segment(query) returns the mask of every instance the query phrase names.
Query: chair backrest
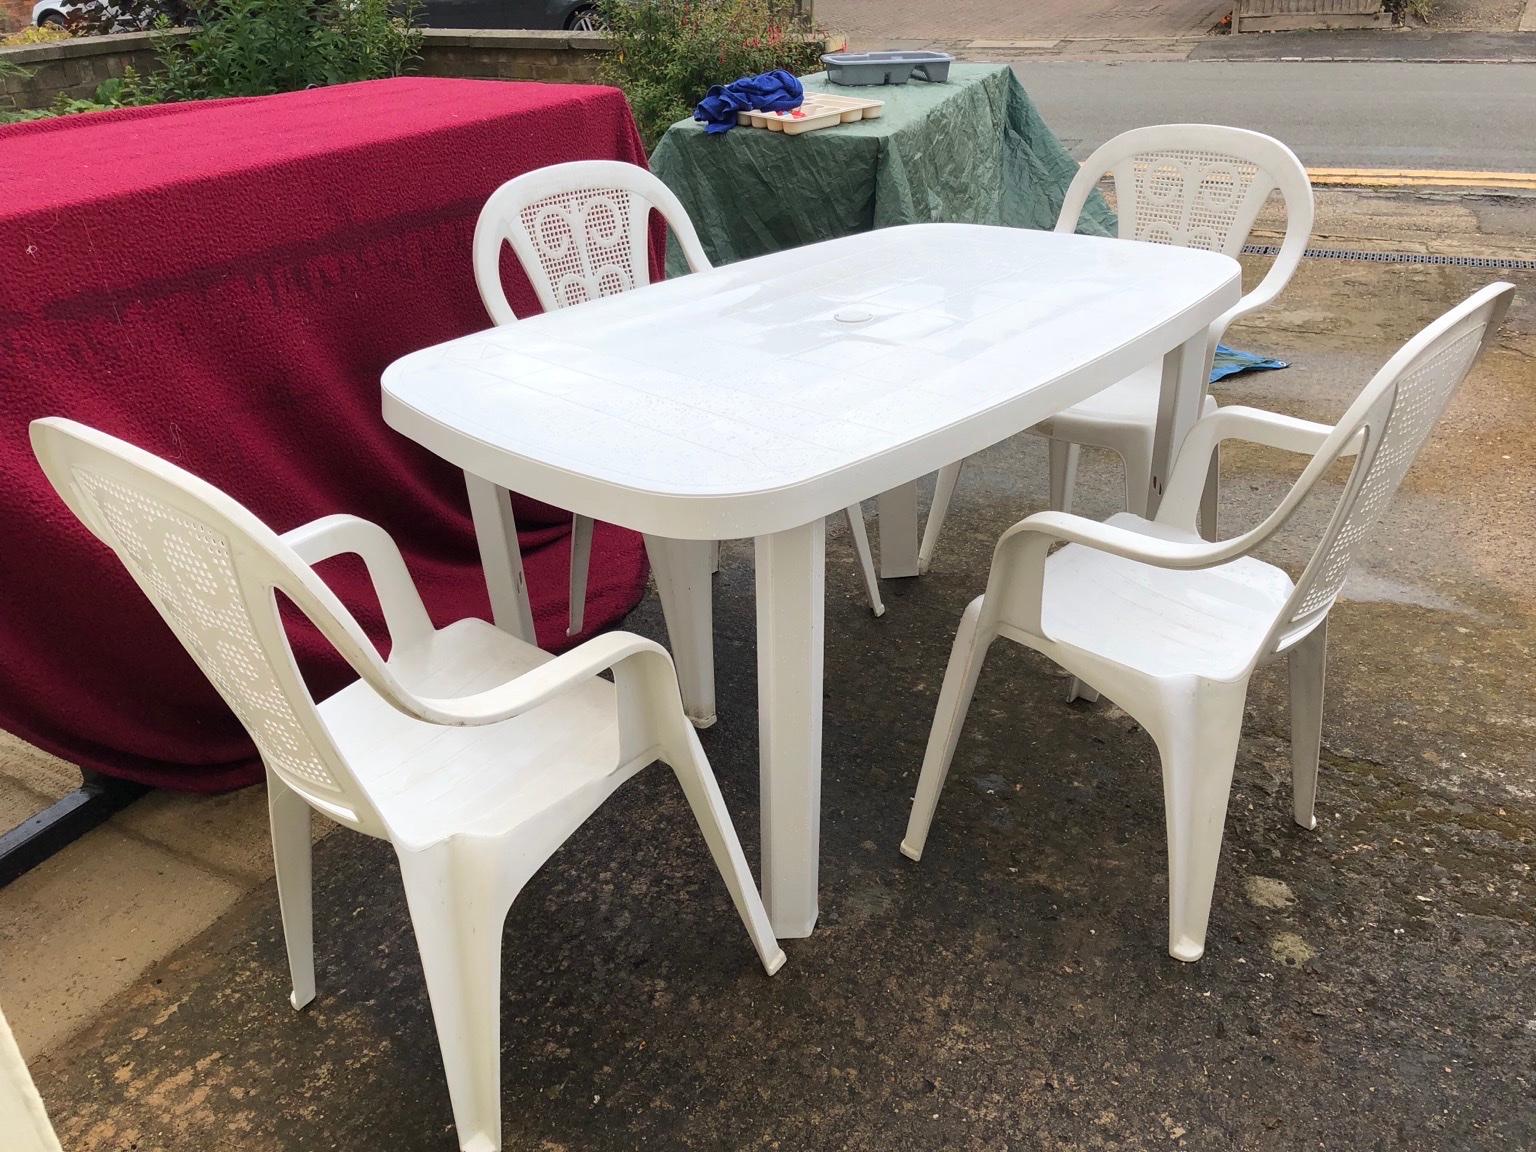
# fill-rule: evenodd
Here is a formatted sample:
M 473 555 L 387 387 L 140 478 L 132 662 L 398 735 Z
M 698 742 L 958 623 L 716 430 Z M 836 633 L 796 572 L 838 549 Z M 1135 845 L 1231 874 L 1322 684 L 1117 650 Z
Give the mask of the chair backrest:
M 388 700 L 402 692 L 353 617 L 309 566 L 248 510 L 215 487 L 139 448 L 73 421 L 49 417 L 31 423 L 32 446 L 48 478 L 75 515 L 116 554 L 249 733 L 267 768 L 318 808 L 342 822 L 374 835 L 386 834 L 380 818 L 333 743 L 295 663 L 280 616 L 276 592 L 282 592 Z
M 474 273 L 483 304 L 498 326 L 517 319 L 506 297 L 500 270 L 502 244 L 510 243 L 545 312 L 622 292 L 650 282 L 650 212 L 658 211 L 677 239 L 691 269 L 697 271 L 711 267 L 686 211 L 671 190 L 644 167 L 616 161 L 577 161 L 534 170 L 505 183 L 492 194 L 479 215 L 472 248 Z
M 1301 504 L 1327 468 L 1356 444 L 1357 457 L 1334 511 L 1284 610 L 1279 614 L 1263 652 L 1281 651 L 1311 630 L 1333 605 L 1364 540 L 1391 502 L 1401 482 L 1451 398 L 1495 334 L 1513 296 L 1513 285 L 1495 282 L 1424 328 L 1381 368 L 1344 415 L 1274 514 L 1251 533 L 1258 541 L 1279 530 Z
M 1173 124 L 1132 129 L 1104 143 L 1083 162 L 1065 197 L 1056 231 L 1072 231 L 1091 191 L 1106 174 L 1114 180 L 1120 238 L 1217 251 L 1236 258 L 1269 194 L 1278 188 L 1285 202 L 1287 217 L 1286 241 L 1276 263 L 1292 254 L 1298 262 L 1312 227 L 1313 205 L 1310 182 L 1300 161 L 1285 144 L 1261 133 L 1219 125 Z

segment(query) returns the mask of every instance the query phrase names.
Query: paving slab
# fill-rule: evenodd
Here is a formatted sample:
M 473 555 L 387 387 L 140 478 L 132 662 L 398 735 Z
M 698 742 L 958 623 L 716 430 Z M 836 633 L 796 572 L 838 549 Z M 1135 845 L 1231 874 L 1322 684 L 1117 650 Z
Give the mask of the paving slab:
M 254 787 L 218 796 L 202 796 L 155 791 L 134 802 L 113 818 L 114 828 L 150 842 L 205 869 L 249 886 L 273 876 L 273 865 L 264 787 Z M 316 817 L 311 824 L 317 840 L 336 827 L 333 822 Z
M 0 784 L 0 832 L 16 827 L 33 815 L 47 808 L 58 797 L 51 797 L 11 780 L 2 780 Z
M 0 998 L 24 1056 L 30 1058 L 59 1043 L 98 1016 L 104 1005 L 135 983 L 145 970 L 202 930 L 235 902 L 245 887 L 143 841 L 125 835 L 108 825 L 96 829 L 0 891 Z
M 44 797 L 48 803 L 60 798 L 80 787 L 81 777 L 78 768 L 31 745 L 0 729 L 0 797 L 11 787 L 24 789 L 34 795 Z M 12 826 L 0 821 L 0 832 Z

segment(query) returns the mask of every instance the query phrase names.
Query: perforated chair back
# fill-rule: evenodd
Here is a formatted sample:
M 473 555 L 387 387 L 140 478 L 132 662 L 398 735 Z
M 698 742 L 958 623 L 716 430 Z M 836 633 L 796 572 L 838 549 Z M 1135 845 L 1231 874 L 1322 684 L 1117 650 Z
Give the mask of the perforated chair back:
M 1450 400 L 1496 332 L 1513 296 L 1514 286 L 1498 282 L 1477 293 L 1420 332 L 1385 364 L 1346 412 L 1276 513 L 1287 521 L 1328 468 L 1358 439 L 1358 455 L 1339 501 L 1266 646 L 1266 652 L 1280 651 L 1312 628 L 1334 603 L 1364 540 L 1390 504 L 1403 479 Z
M 332 742 L 295 663 L 279 613 L 277 591 L 289 599 L 386 698 L 395 698 L 400 690 L 351 614 L 305 563 L 252 513 L 215 487 L 139 448 L 73 421 L 49 418 L 31 424 L 32 446 L 48 478 L 75 515 L 114 552 L 249 733 L 266 767 L 312 804 L 343 823 L 378 836 L 386 834 L 377 813 Z
M 1240 253 L 1268 196 L 1278 188 L 1286 204 L 1288 237 L 1299 229 L 1303 246 L 1312 224 L 1312 193 L 1304 167 L 1288 147 L 1271 137 L 1251 131 L 1217 125 L 1179 124 L 1144 127 L 1128 131 L 1103 144 L 1084 161 L 1066 196 L 1056 230 L 1072 230 L 1090 193 L 1105 175 L 1113 178 L 1120 238 L 1216 251 L 1235 257 Z
M 490 196 L 479 216 L 473 243 L 473 263 L 477 286 L 488 313 L 498 326 L 517 319 L 506 297 L 500 269 L 502 244 L 510 244 L 546 312 L 622 292 L 650 282 L 650 213 L 659 211 L 694 271 L 711 267 L 688 216 L 675 194 L 643 167 L 616 161 L 579 161 L 539 169 L 507 181 Z

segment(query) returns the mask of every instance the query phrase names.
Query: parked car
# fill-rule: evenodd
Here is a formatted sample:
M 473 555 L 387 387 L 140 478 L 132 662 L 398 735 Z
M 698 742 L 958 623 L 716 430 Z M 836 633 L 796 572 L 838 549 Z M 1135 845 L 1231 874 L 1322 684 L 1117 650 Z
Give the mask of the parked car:
M 142 30 L 153 27 L 161 14 L 169 17 L 173 23 L 182 24 L 187 22 L 189 9 L 183 0 L 130 0 L 126 2 L 108 3 L 101 0 L 38 0 L 32 11 L 32 21 L 36 26 L 68 29 L 83 25 L 90 31 L 117 32 Z
M 601 27 L 595 0 L 423 0 L 420 19 L 425 26 L 441 28 L 561 29 L 575 31 L 593 31 Z

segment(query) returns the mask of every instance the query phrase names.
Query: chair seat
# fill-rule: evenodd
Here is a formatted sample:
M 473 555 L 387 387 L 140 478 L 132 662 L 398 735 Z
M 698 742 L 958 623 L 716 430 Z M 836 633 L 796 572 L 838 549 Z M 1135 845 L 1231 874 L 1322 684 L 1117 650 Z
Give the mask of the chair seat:
M 1149 437 L 1155 432 L 1161 387 L 1161 362 L 1155 362 L 1035 426 L 1034 430 L 1041 434 L 1080 443 L 1094 443 L 1091 430 L 1108 426 L 1123 428 L 1144 427 Z M 1208 415 L 1218 407 L 1215 398 L 1205 395 L 1201 415 Z
M 457 727 L 426 723 L 398 712 L 361 679 L 319 704 L 319 711 L 339 749 L 397 838 L 422 845 L 455 833 L 492 835 L 503 833 L 618 768 L 619 752 L 615 690 L 612 682 L 597 677 L 528 712 L 497 724 Z M 388 664 L 410 691 L 422 697 L 453 698 L 492 688 L 552 659 L 547 653 L 479 619 L 470 618 L 435 632 L 427 642 L 391 654 Z
M 1244 673 L 1294 588 L 1291 579 L 1282 569 L 1248 556 L 1210 569 L 1189 571 L 1158 568 L 1073 543 L 1057 551 L 1046 561 L 1042 613 L 1043 632 L 1054 641 L 1155 677 L 1195 676 L 1224 681 Z M 1108 519 L 1110 525 L 1168 540 L 1197 541 L 1199 537 L 1124 512 Z

